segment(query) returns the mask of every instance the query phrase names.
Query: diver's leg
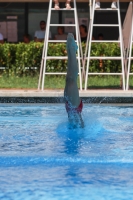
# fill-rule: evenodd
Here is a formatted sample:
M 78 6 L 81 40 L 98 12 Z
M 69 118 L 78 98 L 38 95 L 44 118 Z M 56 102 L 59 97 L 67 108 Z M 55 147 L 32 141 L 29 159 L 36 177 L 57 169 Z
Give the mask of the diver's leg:
M 73 127 L 84 127 L 84 123 L 80 112 L 74 111 L 73 108 L 79 108 L 80 104 L 80 102 L 82 107 L 82 103 L 79 97 L 79 92 L 77 84 L 78 69 L 78 65 L 76 57 L 77 46 L 74 39 L 73 34 L 70 34 L 69 32 L 67 39 L 67 44 L 68 62 L 67 69 L 66 84 L 64 92 L 64 97 L 66 102 L 66 106 L 68 103 L 70 109 L 67 110 L 68 114 L 68 116 L 70 124 L 72 124 Z M 72 110 L 71 108 L 72 105 Z M 67 109 L 67 106 L 66 107 Z
M 70 77 L 74 79 L 77 79 L 78 71 L 78 65 L 76 56 L 76 52 L 78 48 L 77 44 L 75 42 L 73 34 L 69 33 L 67 39 L 67 50 L 68 58 L 67 73 L 67 77 Z
M 73 106 L 78 107 L 80 103 L 79 92 L 77 84 L 78 67 L 76 56 L 77 45 L 76 44 L 74 39 L 73 34 L 68 34 L 67 41 L 67 46 L 68 58 L 67 73 L 66 80 L 66 84 L 64 94 L 65 99 Z

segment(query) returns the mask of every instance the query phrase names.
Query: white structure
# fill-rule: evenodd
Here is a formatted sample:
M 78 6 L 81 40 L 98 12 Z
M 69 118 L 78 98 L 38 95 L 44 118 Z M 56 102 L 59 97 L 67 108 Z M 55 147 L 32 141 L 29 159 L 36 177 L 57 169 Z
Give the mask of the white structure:
M 41 63 L 40 74 L 39 78 L 38 89 L 40 89 L 44 90 L 45 76 L 48 75 L 64 75 L 67 73 L 55 72 L 51 73 L 46 72 L 46 61 L 49 59 L 54 59 L 52 60 L 59 59 L 65 60 L 67 59 L 67 55 L 66 57 L 58 56 L 47 56 L 48 47 L 48 43 L 51 42 L 51 43 L 56 42 L 54 43 L 60 42 L 58 43 L 65 42 L 67 41 L 65 40 L 49 40 L 48 35 L 49 37 L 50 26 L 61 26 L 65 27 L 69 26 L 75 27 L 76 35 L 76 41 L 79 47 L 77 51 L 77 58 L 79 69 L 79 76 L 80 90 L 82 90 L 82 84 L 81 67 L 81 57 L 80 55 L 82 52 L 81 44 L 80 39 L 79 29 L 77 13 L 76 2 L 76 0 L 73 0 L 74 8 L 68 9 L 64 8 L 59 10 L 70 12 L 68 11 L 74 11 L 74 14 L 75 24 L 52 24 L 50 23 L 51 19 L 52 11 L 54 12 L 55 10 L 56 9 L 52 8 L 52 0 L 50 0 L 49 3 L 48 17 L 47 20 L 46 33 L 44 41 L 44 45 L 43 50 Z
M 90 4 L 90 12 L 91 13 L 90 20 L 90 24 L 88 37 L 86 49 L 85 54 L 84 60 L 84 64 L 83 69 L 86 68 L 85 83 L 85 90 L 87 90 L 88 79 L 89 75 L 117 75 L 122 76 L 122 82 L 123 90 L 125 90 L 125 81 L 124 64 L 124 55 L 123 40 L 121 28 L 121 24 L 120 13 L 119 1 L 117 1 L 117 9 L 105 8 L 107 9 L 101 9 L 101 8 L 97 10 L 95 8 L 95 0 L 93 1 L 93 5 L 92 8 Z M 89 71 L 90 64 L 90 60 L 94 60 L 92 59 L 97 60 L 121 60 L 121 73 L 94 73 Z M 91 50 L 92 42 L 98 43 L 100 42 L 104 43 L 102 42 L 118 43 L 120 46 L 120 54 L 122 55 L 115 57 L 95 56 L 91 56 Z M 94 27 L 99 27 L 97 26 L 102 27 L 118 27 L 119 31 L 119 40 L 113 41 L 115 40 L 92 40 L 93 28 Z M 117 12 L 118 20 L 118 24 L 94 24 L 94 20 L 95 12 L 100 12 L 98 11 L 102 12 L 106 11 L 113 12 Z
M 133 72 L 131 72 L 131 62 L 133 59 L 132 53 L 133 37 L 133 6 L 132 2 L 130 2 L 128 10 L 129 10 L 127 14 L 127 19 L 125 23 L 126 23 L 125 27 L 125 31 L 127 31 L 127 34 L 124 35 L 127 35 L 127 38 L 125 37 L 127 39 L 126 44 L 127 42 L 126 46 L 127 44 L 126 48 L 127 46 L 127 51 L 126 62 L 125 60 L 126 66 L 124 67 L 127 67 L 127 62 L 128 64 L 127 76 L 126 79 L 127 77 L 126 82 L 126 90 L 130 89 L 129 88 L 129 79 L 130 75 L 133 75 Z

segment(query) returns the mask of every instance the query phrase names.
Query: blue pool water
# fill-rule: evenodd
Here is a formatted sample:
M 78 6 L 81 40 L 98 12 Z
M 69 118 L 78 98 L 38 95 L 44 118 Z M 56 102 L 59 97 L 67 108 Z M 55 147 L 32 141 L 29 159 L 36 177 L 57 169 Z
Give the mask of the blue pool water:
M 21 105 L 9 104 L 0 104 L 0 200 L 78 200 L 133 200 L 133 106 L 125 106 L 97 105 L 85 104 L 83 111 L 83 118 L 85 122 L 85 129 L 69 129 L 66 111 L 63 104 L 37 104 L 31 105 L 25 104 Z

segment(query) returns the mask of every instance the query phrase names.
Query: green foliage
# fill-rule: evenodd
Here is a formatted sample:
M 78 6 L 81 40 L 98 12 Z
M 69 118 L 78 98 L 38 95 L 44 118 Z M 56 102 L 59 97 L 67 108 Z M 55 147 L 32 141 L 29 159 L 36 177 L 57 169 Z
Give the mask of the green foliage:
M 4 44 L 0 44 L 0 67 L 4 67 L 5 68 L 3 72 L 4 74 L 8 74 L 9 75 L 13 74 L 13 70 L 15 65 L 15 61 L 16 45 L 14 44 L 10 44 L 6 43 L 3 45 Z
M 42 57 L 43 43 L 38 43 L 32 42 L 28 44 L 21 43 L 17 44 L 10 44 L 6 43 L 4 44 L 0 44 L 0 67 L 5 67 L 5 70 L 3 70 L 3 74 L 5 75 L 11 76 L 15 75 L 20 77 L 21 76 L 32 76 L 38 74 L 40 70 L 41 60 Z M 91 56 L 101 56 L 101 60 L 91 60 L 90 63 L 90 72 L 120 72 L 121 70 L 121 64 L 120 60 L 102 60 L 102 56 L 120 56 L 120 49 L 118 43 L 104 43 L 100 42 L 102 43 L 93 43 L 91 49 Z M 46 71 L 49 72 L 66 72 L 67 64 L 67 59 L 65 60 L 55 60 L 49 59 L 46 63 Z M 67 56 L 66 45 L 67 44 L 61 43 L 49 43 L 48 50 L 48 56 Z M 83 53 L 85 50 L 85 45 L 83 42 L 82 46 L 83 48 Z
M 5 70 L 3 70 L 3 74 L 6 75 L 10 76 L 17 75 L 15 76 L 33 75 L 39 72 L 40 66 L 42 53 L 43 45 L 42 43 L 36 43 L 32 42 L 29 44 L 20 43 L 18 44 L 11 44 L 7 43 L 3 44 L 0 45 L 0 67 L 5 67 Z
M 67 66 L 67 60 L 54 60 L 50 59 L 52 60 L 47 60 L 46 69 L 47 72 L 66 72 Z M 67 56 L 66 45 L 67 44 L 61 43 L 49 43 L 48 50 L 48 56 L 56 56 L 54 57 L 61 56 Z
M 36 43 L 32 42 L 29 44 L 20 43 L 16 45 L 16 55 L 15 71 L 16 75 L 20 76 L 23 75 L 33 75 L 39 71 L 40 67 L 42 53 L 43 45 L 42 43 Z
M 102 57 L 119 57 L 120 55 L 120 49 L 118 43 L 104 43 L 100 42 L 102 43 L 93 43 L 91 49 L 91 56 L 101 56 L 101 60 L 91 60 L 90 63 L 90 72 L 104 72 L 108 73 L 113 72 L 121 72 L 121 60 L 105 60 L 103 59 L 102 61 Z

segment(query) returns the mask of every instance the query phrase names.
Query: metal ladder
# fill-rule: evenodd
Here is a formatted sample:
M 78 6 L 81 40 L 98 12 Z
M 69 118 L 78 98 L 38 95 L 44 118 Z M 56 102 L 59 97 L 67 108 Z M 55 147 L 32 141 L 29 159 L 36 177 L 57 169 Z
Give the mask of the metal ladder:
M 133 12 L 132 15 L 132 21 L 131 25 L 132 23 L 131 28 L 131 33 L 129 41 L 130 46 L 129 44 L 129 55 L 127 55 L 128 65 L 127 75 L 126 84 L 126 90 L 130 89 L 129 88 L 129 76 L 132 75 L 133 75 L 133 72 L 130 72 L 131 68 L 131 62 L 133 59 L 132 52 L 133 38 Z
M 86 47 L 84 59 L 85 59 L 83 68 L 87 68 L 86 69 L 85 82 L 85 90 L 87 90 L 88 79 L 88 75 L 121 75 L 122 77 L 122 82 L 123 90 L 125 90 L 125 82 L 124 65 L 124 53 L 123 40 L 121 27 L 120 10 L 119 1 L 117 1 L 117 9 L 105 8 L 95 9 L 95 0 L 93 2 L 92 12 L 92 16 L 90 18 L 90 32 L 88 35 L 89 39 L 89 43 Z M 99 72 L 92 73 L 94 72 L 89 72 L 90 59 L 91 60 L 121 60 L 122 72 L 120 73 L 104 73 Z M 91 50 L 92 42 L 96 43 L 107 42 L 112 43 L 116 43 L 120 44 L 120 53 L 121 55 L 116 57 L 106 56 L 108 57 L 102 56 L 91 56 Z M 92 40 L 93 27 L 99 27 L 97 26 L 106 27 L 118 27 L 119 29 L 119 40 Z M 96 11 L 97 13 L 100 9 L 100 12 L 104 11 L 117 12 L 118 16 L 118 24 L 94 24 L 94 16 Z M 86 60 L 87 60 L 87 64 L 86 64 Z M 88 56 L 87 54 L 88 51 Z
M 53 26 L 62 26 L 67 27 L 67 26 L 71 27 L 75 27 L 76 35 L 76 41 L 79 48 L 78 47 L 77 54 L 77 59 L 79 70 L 79 78 L 80 90 L 82 90 L 82 78 L 81 69 L 82 53 L 82 49 L 80 36 L 79 29 L 78 20 L 76 4 L 76 0 L 73 0 L 74 8 L 68 9 L 65 8 L 61 9 L 60 7 L 60 10 L 69 12 L 70 11 L 74 11 L 74 14 L 75 24 L 50 24 L 52 11 L 58 11 L 54 9 L 56 8 L 52 8 L 52 0 L 50 0 L 49 3 L 49 7 L 47 20 L 46 31 L 45 36 L 43 49 L 42 56 L 40 71 L 40 73 L 38 85 L 38 89 L 40 89 L 44 90 L 45 76 L 46 75 L 66 75 L 66 73 L 64 72 L 46 72 L 46 64 L 47 60 L 65 60 L 69 58 L 66 56 L 47 56 L 48 48 L 48 44 L 49 42 L 54 43 L 65 43 L 68 41 L 64 40 L 49 40 L 49 35 L 50 27 Z

